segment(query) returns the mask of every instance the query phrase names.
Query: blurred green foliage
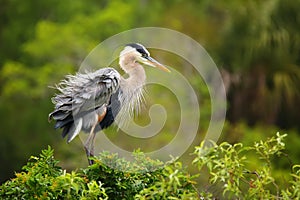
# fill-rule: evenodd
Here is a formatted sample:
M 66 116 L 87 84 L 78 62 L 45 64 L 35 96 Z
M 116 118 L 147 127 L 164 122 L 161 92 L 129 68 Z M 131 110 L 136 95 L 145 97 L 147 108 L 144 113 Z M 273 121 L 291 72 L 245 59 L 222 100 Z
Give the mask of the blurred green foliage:
M 188 1 L 130 0 L 125 2 L 120 0 L 62 1 L 57 0 L 47 1 L 30 0 L 26 1 L 8 0 L 0 0 L 0 115 L 1 121 L 0 162 L 5 164 L 0 165 L 0 182 L 12 177 L 14 171 L 19 170 L 29 156 L 38 152 L 49 144 L 55 149 L 62 166 L 68 169 L 83 168 L 86 162 L 80 140 L 75 140 L 73 144 L 67 145 L 47 121 L 47 115 L 53 109 L 50 99 L 55 91 L 50 88 L 67 74 L 75 72 L 86 55 L 100 42 L 113 35 L 132 28 L 147 26 L 160 26 L 177 30 L 190 36 L 205 47 L 222 71 L 228 97 L 228 118 L 221 140 L 233 143 L 241 141 L 246 145 L 268 137 L 275 131 L 282 129 L 289 133 L 286 148 L 289 157 L 274 163 L 275 177 L 288 176 L 291 165 L 300 162 L 299 137 L 299 121 L 300 115 L 298 103 L 300 99 L 300 28 L 300 2 L 296 0 L 272 0 L 260 1 L 256 0 L 210 1 Z M 194 143 L 198 144 L 207 129 L 211 113 L 210 98 L 207 87 L 188 63 L 162 52 L 153 52 L 168 65 L 173 66 L 188 79 L 197 93 L 201 110 L 201 121 L 198 135 Z M 175 115 L 169 115 L 168 122 L 159 137 L 144 145 L 143 151 L 155 149 L 165 144 L 173 138 L 178 120 Z M 160 102 L 171 110 L 176 110 L 177 103 L 169 99 L 175 97 L 158 87 L 149 87 L 150 104 Z M 136 149 L 141 142 L 116 133 L 114 128 L 107 132 L 110 139 L 124 148 Z M 145 115 L 140 118 L 140 123 L 148 124 L 149 117 Z M 185 164 L 191 159 L 188 155 L 192 150 L 190 149 L 182 159 Z M 100 185 L 96 182 L 90 185 L 91 189 Z M 248 158 L 256 164 L 255 155 Z M 162 184 L 158 187 L 168 187 Z

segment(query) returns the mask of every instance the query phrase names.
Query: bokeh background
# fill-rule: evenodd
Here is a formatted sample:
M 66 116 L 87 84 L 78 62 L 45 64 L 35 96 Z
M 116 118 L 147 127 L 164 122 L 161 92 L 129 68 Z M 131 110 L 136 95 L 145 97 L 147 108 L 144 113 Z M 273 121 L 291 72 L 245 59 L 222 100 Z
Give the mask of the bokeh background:
M 173 29 L 188 35 L 204 46 L 221 71 L 226 88 L 228 101 L 226 122 L 220 141 L 242 142 L 246 145 L 274 135 L 278 131 L 289 134 L 286 143 L 287 160 L 275 161 L 275 171 L 284 183 L 285 175 L 290 173 L 290 167 L 294 164 L 300 163 L 300 57 L 300 0 L 235 0 L 229 1 L 215 0 L 189 1 L 177 0 L 173 1 L 147 0 L 110 1 L 106 0 L 75 1 L 71 0 L 29 0 L 25 1 L 11 0 L 0 0 L 0 136 L 0 181 L 2 182 L 14 176 L 14 171 L 19 171 L 31 155 L 36 155 L 50 144 L 55 150 L 56 158 L 62 161 L 60 165 L 68 169 L 74 169 L 88 165 L 79 138 L 70 144 L 61 138 L 59 131 L 53 130 L 53 124 L 48 123 L 47 118 L 53 107 L 50 99 L 56 91 L 48 87 L 55 84 L 67 74 L 75 73 L 83 60 L 92 49 L 102 41 L 119 32 L 138 27 L 155 26 Z M 187 62 L 164 52 L 152 51 L 154 57 L 181 72 L 190 82 L 197 93 L 200 104 L 202 120 L 199 124 L 198 136 L 194 145 L 199 144 L 209 123 L 210 109 L 210 99 L 205 83 L 195 75 L 193 67 Z M 159 137 L 145 145 L 142 150 L 149 151 L 162 146 L 173 138 L 179 121 L 176 115 L 168 114 L 168 122 Z M 176 110 L 176 101 L 169 101 L 175 96 L 160 86 L 149 86 L 148 90 L 150 103 L 161 103 L 171 110 Z M 107 133 L 112 140 L 121 147 L 131 150 L 139 147 L 139 141 L 122 134 L 116 134 L 115 128 L 111 128 Z M 150 121 L 147 114 L 139 119 L 139 123 L 146 124 Z M 189 163 L 188 156 L 181 158 L 185 163 Z M 178 40 L 178 48 L 182 47 Z M 193 145 L 188 153 L 193 151 Z

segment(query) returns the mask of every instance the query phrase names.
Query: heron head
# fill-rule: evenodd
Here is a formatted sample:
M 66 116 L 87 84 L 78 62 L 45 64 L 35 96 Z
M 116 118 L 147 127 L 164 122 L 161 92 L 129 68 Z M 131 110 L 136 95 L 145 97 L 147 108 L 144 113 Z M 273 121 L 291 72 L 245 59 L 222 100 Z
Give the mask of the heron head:
M 122 64 L 124 60 L 128 59 L 132 62 L 137 62 L 153 67 L 155 67 L 167 72 L 170 72 L 170 70 L 162 64 L 157 61 L 150 56 L 150 54 L 146 48 L 142 45 L 138 43 L 130 43 L 132 44 L 127 44 L 122 52 L 121 51 L 120 58 L 120 63 L 121 67 L 127 64 L 125 62 L 122 66 Z

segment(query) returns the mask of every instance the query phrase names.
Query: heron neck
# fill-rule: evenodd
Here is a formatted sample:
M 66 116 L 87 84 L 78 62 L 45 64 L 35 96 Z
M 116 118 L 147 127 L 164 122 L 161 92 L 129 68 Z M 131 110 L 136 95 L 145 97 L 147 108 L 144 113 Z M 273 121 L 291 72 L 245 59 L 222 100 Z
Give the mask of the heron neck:
M 127 86 L 134 90 L 135 89 L 142 87 L 145 83 L 146 79 L 146 76 L 145 71 L 141 65 L 137 65 L 139 66 L 136 66 L 126 73 L 130 76 L 124 80 L 128 83 Z

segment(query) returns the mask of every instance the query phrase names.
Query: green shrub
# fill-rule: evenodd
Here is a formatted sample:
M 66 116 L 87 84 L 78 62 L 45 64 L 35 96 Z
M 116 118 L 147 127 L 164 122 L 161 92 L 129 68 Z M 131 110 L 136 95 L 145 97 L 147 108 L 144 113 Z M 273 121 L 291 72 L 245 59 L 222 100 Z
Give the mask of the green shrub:
M 294 170 L 298 169 L 291 176 L 295 179 L 291 181 L 289 186 L 280 186 L 288 188 L 280 188 L 272 174 L 273 170 L 272 163 L 273 158 L 278 159 L 283 155 L 283 151 L 285 147 L 283 140 L 287 135 L 281 135 L 277 132 L 276 137 L 272 137 L 264 141 L 255 142 L 253 146 L 244 147 L 242 143 L 232 144 L 225 142 L 218 145 L 211 143 L 208 144 L 203 142 L 195 151 L 196 157 L 193 162 L 201 169 L 207 167 L 210 178 L 210 183 L 212 186 L 221 187 L 223 197 L 234 199 L 292 199 L 299 198 L 299 179 L 300 170 L 295 165 Z M 253 159 L 254 155 L 257 160 Z
M 6 182 L 1 187 L 0 195 L 1 199 L 72 199 L 107 199 L 107 196 L 101 182 L 97 182 L 93 180 L 89 181 L 79 173 L 74 172 L 68 173 L 57 165 L 58 163 L 53 156 L 53 151 L 49 146 L 47 150 L 43 150 L 39 157 L 31 157 L 27 165 L 23 167 L 23 172 L 19 173 L 16 173 L 16 177 L 11 180 Z
M 94 199 L 133 199 L 145 196 L 146 190 L 150 190 L 154 187 L 169 188 L 160 196 L 173 196 L 179 198 L 187 193 L 191 187 L 192 183 L 187 172 L 181 166 L 180 162 L 172 162 L 169 166 L 164 167 L 162 162 L 150 159 L 138 150 L 133 153 L 134 161 L 130 162 L 118 157 L 117 154 L 111 154 L 107 152 L 103 152 L 99 157 L 94 159 L 95 164 L 89 166 L 85 169 L 81 169 L 77 172 L 73 171 L 68 173 L 57 165 L 59 163 L 53 157 L 53 151 L 49 146 L 47 150 L 43 150 L 39 157 L 31 157 L 27 165 L 23 167 L 23 172 L 16 173 L 16 177 L 11 180 L 4 183 L 1 187 L 0 195 L 1 199 Z M 163 185 L 156 186 L 157 183 L 163 183 L 163 181 L 168 181 Z M 140 191 L 141 195 L 135 197 Z
M 59 167 L 58 162 L 53 156 L 53 150 L 49 147 L 41 153 L 39 157 L 31 157 L 21 173 L 16 173 L 16 177 L 4 183 L 0 188 L 0 199 L 7 199 L 217 199 L 300 199 L 300 165 L 295 165 L 292 169 L 289 185 L 279 185 L 273 175 L 272 162 L 273 158 L 279 159 L 283 154 L 285 145 L 283 141 L 286 135 L 277 135 L 264 141 L 255 142 L 252 146 L 244 146 L 240 143 L 232 144 L 225 142 L 218 145 L 214 143 L 204 142 L 195 148 L 193 165 L 198 166 L 199 171 L 193 176 L 189 174 L 180 161 L 173 160 L 165 164 L 157 160 L 152 160 L 138 150 L 133 153 L 133 161 L 129 162 L 115 154 L 104 152 L 94 159 L 94 164 L 84 169 L 80 169 L 69 173 Z M 205 188 L 196 183 L 197 177 L 205 176 L 205 171 L 210 176 L 208 181 Z M 256 162 L 252 164 L 248 158 L 256 155 Z

